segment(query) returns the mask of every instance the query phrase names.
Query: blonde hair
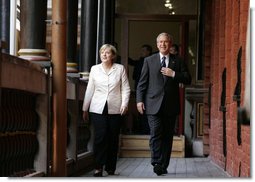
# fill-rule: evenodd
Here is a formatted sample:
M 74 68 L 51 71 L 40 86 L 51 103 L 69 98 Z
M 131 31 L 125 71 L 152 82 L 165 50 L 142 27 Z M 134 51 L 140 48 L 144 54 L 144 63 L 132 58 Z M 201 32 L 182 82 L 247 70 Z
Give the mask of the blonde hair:
M 100 55 L 104 50 L 109 49 L 111 51 L 114 57 L 113 61 L 114 60 L 115 60 L 117 56 L 116 57 L 117 53 L 117 50 L 113 45 L 109 44 L 105 44 L 103 45 L 102 45 L 99 51 Z

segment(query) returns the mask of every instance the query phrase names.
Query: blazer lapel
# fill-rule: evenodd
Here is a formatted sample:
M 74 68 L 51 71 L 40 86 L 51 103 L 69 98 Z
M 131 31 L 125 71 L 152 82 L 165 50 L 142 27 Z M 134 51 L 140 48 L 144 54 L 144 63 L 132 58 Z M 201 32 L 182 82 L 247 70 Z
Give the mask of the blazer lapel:
M 111 69 L 108 73 L 108 75 L 109 75 L 116 70 L 116 64 L 114 63 Z

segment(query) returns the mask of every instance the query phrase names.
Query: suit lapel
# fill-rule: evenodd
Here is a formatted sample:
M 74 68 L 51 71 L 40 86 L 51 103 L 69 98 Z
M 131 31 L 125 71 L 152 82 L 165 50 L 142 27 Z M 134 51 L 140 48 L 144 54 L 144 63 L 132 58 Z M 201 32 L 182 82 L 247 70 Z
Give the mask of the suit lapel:
M 157 61 L 156 65 L 157 67 L 155 68 L 159 69 L 157 68 L 161 69 L 161 64 L 160 55 L 158 53 L 157 56 L 156 61 L 157 59 L 156 63 Z
M 175 70 L 176 62 L 176 61 L 175 57 L 170 55 L 169 57 L 169 61 L 168 68 L 172 68 L 170 69 Z

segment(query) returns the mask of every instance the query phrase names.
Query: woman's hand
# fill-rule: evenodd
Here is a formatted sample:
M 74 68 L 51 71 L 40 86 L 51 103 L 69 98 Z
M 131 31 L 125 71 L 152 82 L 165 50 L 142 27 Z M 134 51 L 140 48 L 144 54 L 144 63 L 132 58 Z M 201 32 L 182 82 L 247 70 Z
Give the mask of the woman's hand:
M 120 108 L 120 111 L 121 115 L 125 115 L 127 113 L 128 109 L 127 107 L 123 106 Z

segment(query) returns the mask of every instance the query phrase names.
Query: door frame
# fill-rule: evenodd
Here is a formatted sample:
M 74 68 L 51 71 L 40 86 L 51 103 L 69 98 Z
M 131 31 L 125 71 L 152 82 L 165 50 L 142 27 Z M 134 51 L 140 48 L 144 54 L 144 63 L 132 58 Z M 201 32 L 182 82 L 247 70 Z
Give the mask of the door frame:
M 120 49 L 121 55 L 121 62 L 125 67 L 127 71 L 128 69 L 128 61 L 129 33 L 129 29 L 130 21 L 156 21 L 165 22 L 179 22 L 180 24 L 180 55 L 187 61 L 188 55 L 188 51 L 189 29 L 189 21 L 192 20 L 196 20 L 197 22 L 197 15 L 158 15 L 130 14 L 117 14 L 116 13 L 115 18 L 119 18 L 122 20 L 121 27 L 121 51 Z M 178 119 L 178 135 L 183 135 L 184 133 L 184 106 L 185 102 L 184 95 L 184 89 L 180 87 L 181 101 L 181 112 Z

